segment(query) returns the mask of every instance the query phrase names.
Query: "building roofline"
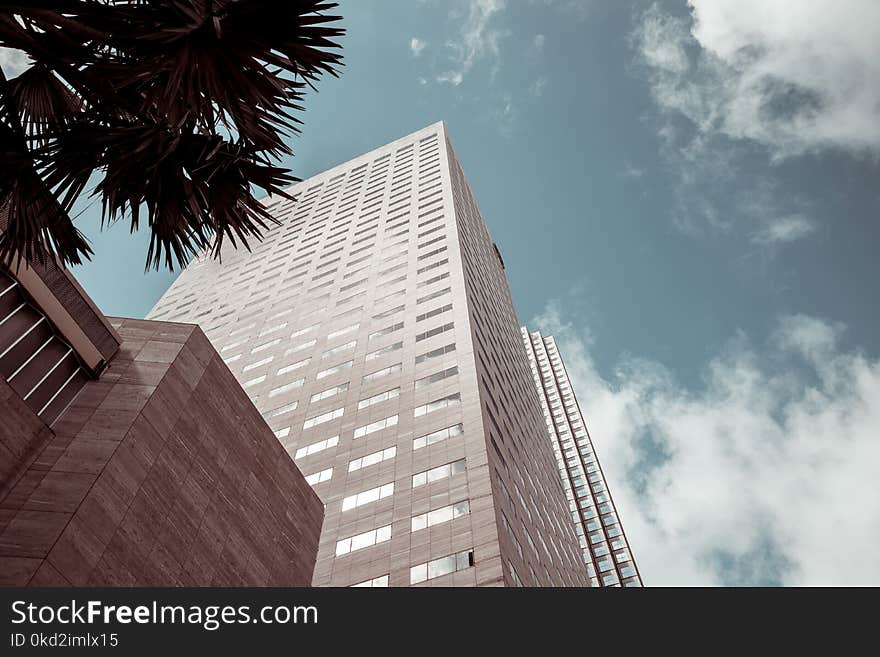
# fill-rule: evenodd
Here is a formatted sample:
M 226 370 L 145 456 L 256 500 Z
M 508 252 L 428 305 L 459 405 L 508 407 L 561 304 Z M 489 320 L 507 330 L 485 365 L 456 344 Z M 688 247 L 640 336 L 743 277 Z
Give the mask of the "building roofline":
M 342 169 L 347 169 L 360 160 L 371 160 L 380 152 L 387 150 L 393 150 L 394 146 L 402 142 L 407 142 L 415 138 L 421 133 L 427 133 L 439 129 L 440 136 L 447 137 L 446 121 L 440 120 L 368 151 L 352 157 L 299 182 L 282 190 L 292 194 L 305 185 L 311 185 L 318 179 L 331 178 Z M 273 198 L 267 194 L 259 200 L 265 204 L 273 202 L 282 197 Z

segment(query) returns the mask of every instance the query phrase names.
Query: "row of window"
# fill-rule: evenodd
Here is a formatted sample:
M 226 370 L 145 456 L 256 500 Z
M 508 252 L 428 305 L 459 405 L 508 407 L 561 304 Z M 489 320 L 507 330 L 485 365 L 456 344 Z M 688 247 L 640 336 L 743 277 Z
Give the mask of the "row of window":
M 331 252 L 327 252 L 326 248 L 336 243 L 330 241 L 330 237 L 334 237 L 343 233 L 337 233 L 333 235 L 328 235 L 325 239 L 325 251 L 321 262 L 316 267 L 316 271 L 328 267 L 341 261 L 341 256 L 338 258 L 328 258 L 329 254 L 341 251 L 341 247 Z M 166 316 L 172 309 L 167 307 L 169 303 L 173 303 L 175 295 L 173 293 L 162 303 L 162 309 L 156 313 L 156 316 Z M 283 262 L 277 265 L 273 264 L 282 258 L 277 257 L 270 259 L 272 266 L 264 270 L 264 274 L 268 272 L 276 270 L 285 265 Z M 403 222 L 396 224 L 391 224 L 392 220 L 397 219 L 406 215 L 401 215 L 397 217 L 393 217 L 388 220 L 388 229 L 395 229 L 403 226 L 407 222 Z M 198 298 L 194 297 L 191 299 L 187 299 L 185 303 L 178 306 L 174 309 L 178 312 L 182 310 L 184 306 L 188 306 L 195 302 Z M 308 265 L 311 261 L 305 262 L 300 265 L 295 265 L 291 267 L 291 263 L 287 263 L 288 271 L 294 271 Z M 333 273 L 334 272 L 322 272 L 314 276 L 313 281 Z M 208 314 L 214 311 L 214 307 L 209 304 L 207 309 L 201 315 Z M 314 250 L 303 254 L 301 248 L 299 258 L 314 254 Z M 231 273 L 235 270 L 231 268 L 221 274 L 221 278 Z M 241 282 L 252 279 L 255 276 L 251 275 L 238 280 Z M 324 226 L 317 226 L 308 231 L 310 233 Z M 250 305 L 255 305 L 258 300 L 253 298 Z M 349 255 L 356 255 L 360 250 L 355 250 Z M 268 296 L 258 299 L 261 301 L 268 299 Z M 229 315 L 233 311 L 225 312 L 223 316 Z M 290 277 L 284 280 L 293 280 L 297 277 Z M 320 235 L 315 235 L 313 239 L 318 239 Z M 404 231 L 398 234 L 403 235 L 407 231 Z M 220 309 L 227 304 L 221 304 Z M 368 245 L 364 250 L 373 246 Z M 357 241 L 363 241 L 367 237 Z M 285 250 L 291 248 L 285 246 Z M 365 231 L 358 231 L 359 234 Z M 251 258 L 254 260 L 260 261 L 261 260 Z M 190 291 L 190 295 L 195 294 Z M 402 245 L 405 241 L 400 243 Z
M 530 363 L 544 411 L 566 496 L 580 511 L 573 510 L 571 516 L 591 577 L 598 585 L 600 578 L 603 585 L 617 585 L 624 578 L 624 585 L 640 585 L 637 575 L 598 467 L 578 406 L 560 358 L 551 338 L 545 340 L 538 332 L 528 335 L 523 329 Z M 610 541 L 614 557 L 612 561 L 608 545 Z
M 416 584 L 445 575 L 472 567 L 474 563 L 474 550 L 466 550 L 413 566 L 410 570 L 410 584 Z M 389 587 L 389 575 L 387 574 L 352 585 L 352 587 Z

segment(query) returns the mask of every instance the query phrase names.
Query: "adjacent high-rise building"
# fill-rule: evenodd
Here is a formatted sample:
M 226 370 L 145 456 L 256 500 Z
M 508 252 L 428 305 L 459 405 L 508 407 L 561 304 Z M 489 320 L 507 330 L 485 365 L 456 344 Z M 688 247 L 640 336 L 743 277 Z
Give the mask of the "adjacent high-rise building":
M 579 539 L 592 584 L 596 586 L 641 586 L 642 582 L 595 451 L 579 405 L 554 338 L 522 327 L 522 335 L 540 399 L 546 424 L 568 501 L 572 521 Z
M 198 322 L 326 506 L 313 584 L 339 586 L 590 586 L 590 582 L 525 352 L 500 253 L 491 238 L 441 122 L 296 184 L 290 191 L 296 201 L 266 200 L 267 206 L 278 220 L 252 252 L 225 246 L 221 261 L 201 257 L 190 263 L 150 313 L 150 319 Z

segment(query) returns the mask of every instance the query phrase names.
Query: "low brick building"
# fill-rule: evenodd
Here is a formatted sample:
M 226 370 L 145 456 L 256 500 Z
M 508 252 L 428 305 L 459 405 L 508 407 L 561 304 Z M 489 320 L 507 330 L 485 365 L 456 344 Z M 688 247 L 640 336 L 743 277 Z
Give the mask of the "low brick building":
M 191 586 L 308 586 L 312 579 L 324 511 L 323 504 L 197 325 L 103 317 L 67 271 L 51 265 L 0 272 L 0 585 Z

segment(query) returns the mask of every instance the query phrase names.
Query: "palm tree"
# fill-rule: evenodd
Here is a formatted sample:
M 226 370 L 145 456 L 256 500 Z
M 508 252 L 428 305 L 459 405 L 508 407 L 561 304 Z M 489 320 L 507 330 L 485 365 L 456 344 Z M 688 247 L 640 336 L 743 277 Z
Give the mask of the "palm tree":
M 64 263 L 75 264 L 89 258 L 92 250 L 69 216 L 73 205 L 96 173 L 99 177 L 93 192 L 102 200 L 102 225 L 129 216 L 133 232 L 145 222 L 151 235 L 146 268 L 181 264 L 205 249 L 217 255 L 225 238 L 245 246 L 274 220 L 252 194 L 254 186 L 289 199 L 282 188 L 298 180 L 276 162 L 291 150 L 283 139 L 300 130 L 294 111 L 300 111 L 303 95 L 325 72 L 335 76 L 342 60 L 335 39 L 345 31 L 330 25 L 341 17 L 327 14 L 337 3 L 301 0 L 0 0 L 0 45 L 25 52 L 34 64 L 10 80 L 0 71 L 0 256 L 6 262 L 15 257 L 33 263 L 54 253 Z

